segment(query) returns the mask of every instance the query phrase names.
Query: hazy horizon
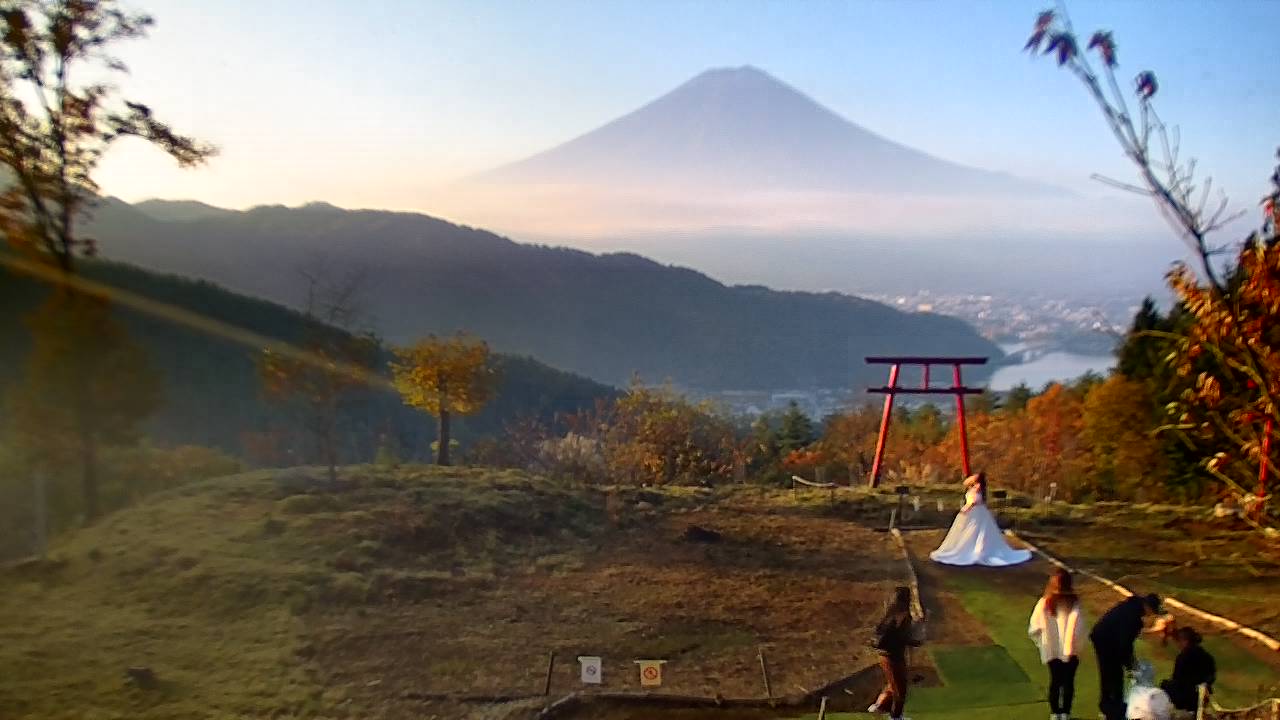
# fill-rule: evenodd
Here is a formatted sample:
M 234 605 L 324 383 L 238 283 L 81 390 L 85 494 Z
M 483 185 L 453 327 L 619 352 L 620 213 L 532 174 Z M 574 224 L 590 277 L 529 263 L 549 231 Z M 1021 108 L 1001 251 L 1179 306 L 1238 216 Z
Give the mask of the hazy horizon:
M 772 2 L 733 6 L 606 4 L 610 12 L 555 2 L 539 13 L 518 4 L 382 3 L 357 11 L 336 3 L 271 2 L 251 12 L 213 13 L 159 0 L 146 6 L 159 20 L 151 40 L 124 48 L 134 72 L 126 88 L 156 104 L 174 124 L 220 145 L 221 155 L 199 172 L 185 172 L 129 141 L 107 157 L 100 177 L 103 192 L 126 200 L 189 199 L 231 209 L 322 202 L 345 208 L 418 212 L 528 242 L 640 254 L 696 269 L 724 282 L 855 293 L 949 287 L 963 281 L 935 266 L 966 267 L 975 292 L 1067 291 L 1141 295 L 1159 291 L 1167 264 L 1185 256 L 1183 246 L 1147 200 L 1089 180 L 1095 172 L 1129 182 L 1134 174 L 1078 81 L 1046 58 L 1033 60 L 1019 51 L 1039 6 L 1015 4 L 929 5 L 930 12 L 888 3 L 813 3 L 800 10 Z M 1070 4 L 1078 28 L 1106 27 L 1117 33 L 1122 80 L 1148 67 L 1160 77 L 1159 112 L 1180 127 L 1183 147 L 1242 210 L 1262 194 L 1280 120 L 1280 78 L 1250 71 L 1249 58 L 1280 57 L 1265 29 L 1280 21 L 1280 5 L 1244 1 L 1213 6 L 1081 2 Z M 1245 218 L 1219 235 L 1223 243 L 1243 237 L 1252 222 Z M 518 183 L 477 182 L 515 167 Z M 1003 270 L 1012 257 L 1022 258 L 1018 273 Z M 1064 266 L 1082 270 L 1069 287 Z
M 446 184 L 560 144 L 654 99 L 708 68 L 751 64 L 771 73 L 840 115 L 878 134 L 946 160 L 1060 186 L 1095 198 L 1114 194 L 1087 179 L 1092 171 L 1129 179 L 1132 174 L 1076 81 L 1047 62 L 1033 62 L 1018 52 L 1039 6 L 1015 4 L 906 6 L 883 3 L 814 3 L 797 10 L 779 3 L 743 5 L 553 4 L 547 6 L 385 3 L 356 9 L 334 3 L 273 2 L 242 13 L 214 13 L 169 0 L 144 5 L 159 20 L 150 40 L 123 48 L 133 73 L 124 88 L 162 108 L 173 123 L 220 145 L 222 155 L 200 173 L 183 173 L 132 142 L 108 156 L 102 171 L 103 192 L 131 201 L 154 197 L 197 200 L 231 208 L 324 201 L 343 207 L 369 207 L 437 213 L 449 210 L 434 199 Z M 1149 67 L 1161 78 L 1161 113 L 1182 127 L 1183 145 L 1242 207 L 1261 194 L 1275 140 L 1267 131 L 1280 125 L 1280 79 L 1246 69 L 1278 55 L 1268 29 L 1280 19 L 1280 6 L 1268 3 L 1168 4 L 1072 2 L 1077 26 L 1112 28 L 1119 42 L 1123 77 Z M 455 216 L 454 220 L 485 226 L 489 218 Z

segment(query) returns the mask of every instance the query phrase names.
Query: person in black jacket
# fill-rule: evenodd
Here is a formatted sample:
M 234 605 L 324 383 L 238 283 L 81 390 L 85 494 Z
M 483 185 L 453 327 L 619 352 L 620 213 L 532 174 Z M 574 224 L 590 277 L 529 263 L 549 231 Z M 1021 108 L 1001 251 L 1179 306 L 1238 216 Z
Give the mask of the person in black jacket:
M 1134 665 L 1134 643 L 1143 631 L 1145 615 L 1162 613 L 1159 595 L 1151 594 L 1144 596 L 1131 596 L 1120 602 L 1100 617 L 1093 627 L 1090 636 L 1096 655 L 1100 681 L 1100 697 L 1099 708 L 1106 720 L 1126 720 L 1126 705 L 1124 697 L 1124 669 Z
M 915 638 L 913 621 L 911 613 L 911 590 L 905 586 L 898 586 L 895 590 L 884 616 L 876 626 L 874 646 L 880 654 L 880 663 L 886 679 L 886 685 L 874 704 L 869 708 L 869 712 L 887 712 L 895 720 L 901 720 L 906 698 L 908 681 L 907 649 L 921 644 Z
M 1201 646 L 1202 638 L 1198 632 L 1188 627 L 1180 627 L 1174 633 L 1174 639 L 1180 651 L 1175 661 L 1172 677 L 1162 682 L 1160 686 L 1170 698 L 1176 708 L 1193 712 L 1197 711 L 1199 703 L 1199 685 L 1204 684 L 1211 691 L 1216 678 L 1216 664 L 1213 657 Z

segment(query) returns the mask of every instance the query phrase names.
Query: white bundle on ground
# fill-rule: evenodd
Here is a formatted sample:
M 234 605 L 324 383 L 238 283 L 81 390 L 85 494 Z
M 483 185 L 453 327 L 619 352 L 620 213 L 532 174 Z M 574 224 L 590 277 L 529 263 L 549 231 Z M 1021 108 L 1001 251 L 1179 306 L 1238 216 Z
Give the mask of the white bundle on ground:
M 1128 720 L 1171 720 L 1174 709 L 1172 702 L 1166 693 L 1155 685 L 1155 669 L 1148 661 L 1139 661 L 1130 675 L 1131 684 L 1126 699 Z

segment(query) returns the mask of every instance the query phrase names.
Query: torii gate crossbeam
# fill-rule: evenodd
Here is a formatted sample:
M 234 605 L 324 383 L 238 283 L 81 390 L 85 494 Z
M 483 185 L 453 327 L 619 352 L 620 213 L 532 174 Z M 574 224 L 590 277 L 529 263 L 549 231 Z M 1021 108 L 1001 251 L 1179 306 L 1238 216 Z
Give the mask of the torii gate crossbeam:
M 982 365 L 988 363 L 988 357 L 885 356 L 865 357 L 868 364 L 890 365 L 888 384 L 882 387 L 868 389 L 868 393 L 885 394 L 884 408 L 869 485 L 874 488 L 879 484 L 883 459 L 895 396 L 899 394 L 928 395 L 955 395 L 957 404 L 957 426 L 959 434 L 963 475 L 967 477 L 971 472 L 967 435 L 964 395 L 981 394 L 984 389 L 967 387 L 963 384 L 961 368 L 965 365 Z M 902 365 L 923 366 L 922 383 L 920 388 L 904 388 L 897 385 Z M 933 365 L 953 366 L 953 382 L 951 387 L 930 387 L 930 370 Z

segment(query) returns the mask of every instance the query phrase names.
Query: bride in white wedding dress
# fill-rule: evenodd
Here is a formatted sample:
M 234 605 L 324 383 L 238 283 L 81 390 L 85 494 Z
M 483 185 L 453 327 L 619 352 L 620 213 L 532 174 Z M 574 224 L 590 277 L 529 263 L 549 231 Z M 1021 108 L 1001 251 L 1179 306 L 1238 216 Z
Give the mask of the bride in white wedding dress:
M 943 542 L 930 556 L 932 560 L 943 564 L 965 566 L 971 565 L 1002 566 L 1016 565 L 1032 558 L 1029 550 L 1011 548 L 1005 540 L 992 514 L 986 505 L 986 479 L 982 472 L 965 479 L 966 503 L 960 510 Z

